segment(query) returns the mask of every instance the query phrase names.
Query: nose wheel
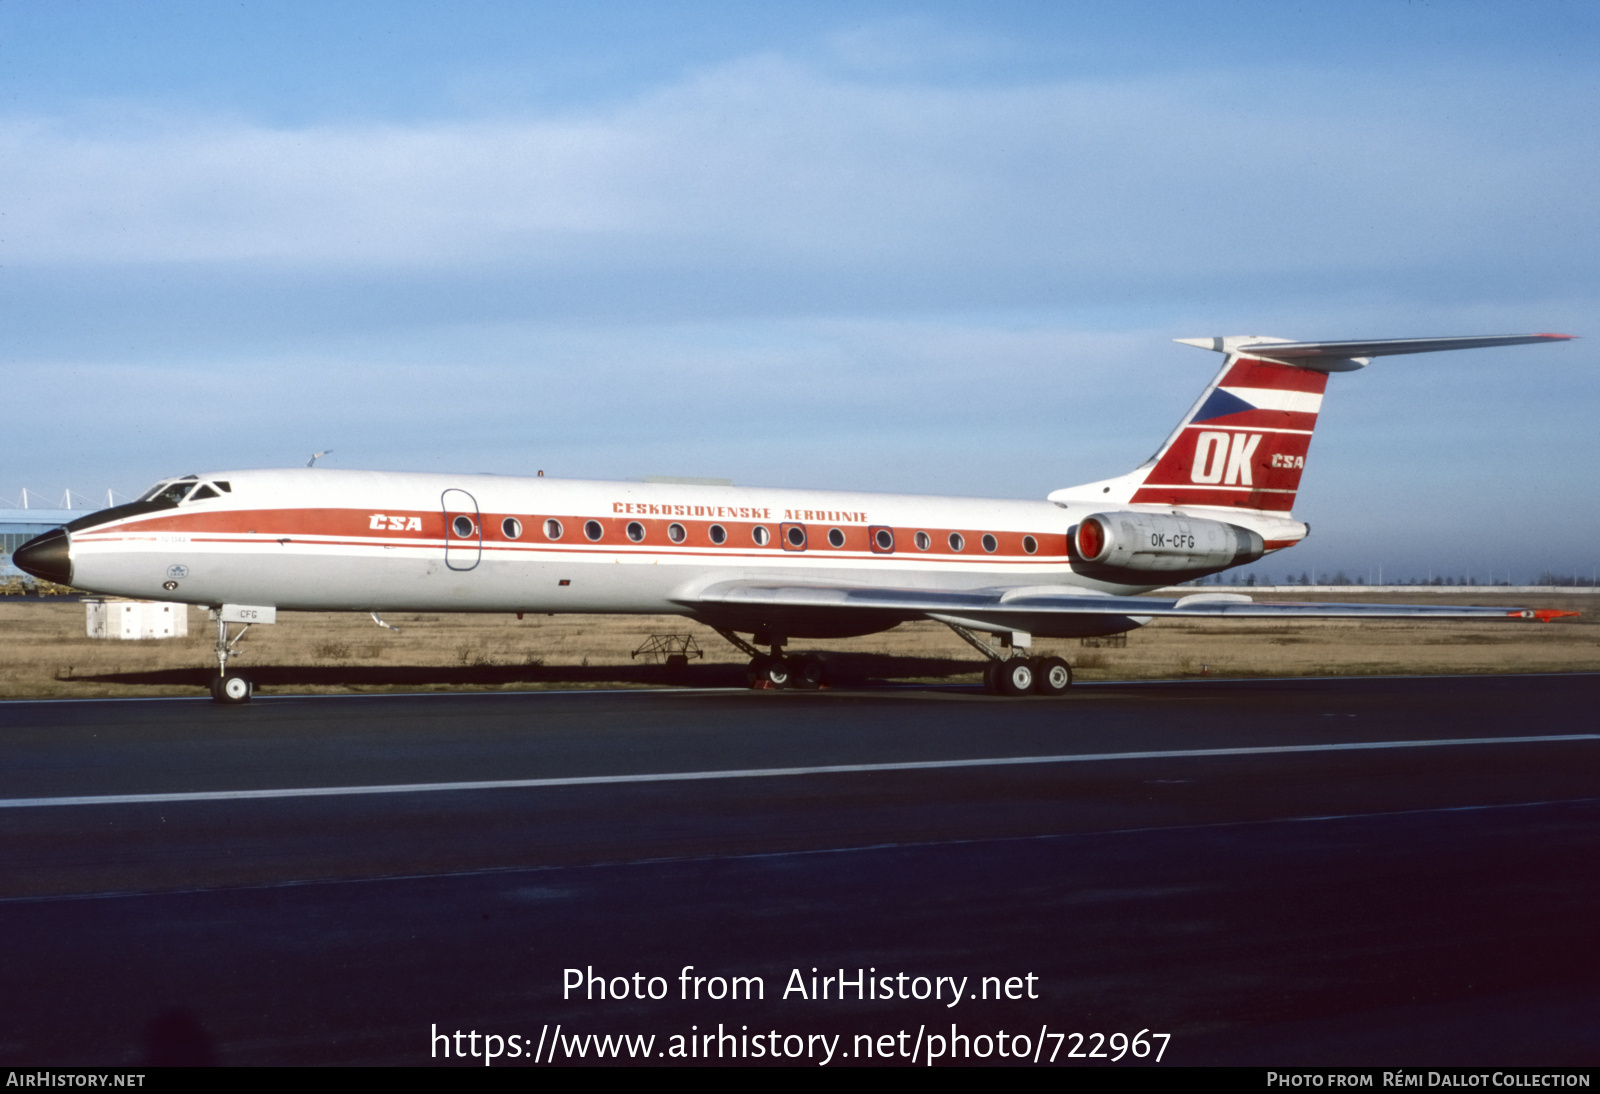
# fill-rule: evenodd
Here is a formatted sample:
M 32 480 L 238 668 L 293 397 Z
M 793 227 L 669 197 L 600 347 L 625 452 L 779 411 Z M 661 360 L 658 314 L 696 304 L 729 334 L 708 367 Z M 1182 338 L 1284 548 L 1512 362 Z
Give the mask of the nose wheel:
M 211 687 L 212 696 L 217 702 L 228 705 L 242 704 L 250 701 L 253 694 L 253 684 L 247 677 L 238 673 L 227 673 L 214 678 Z

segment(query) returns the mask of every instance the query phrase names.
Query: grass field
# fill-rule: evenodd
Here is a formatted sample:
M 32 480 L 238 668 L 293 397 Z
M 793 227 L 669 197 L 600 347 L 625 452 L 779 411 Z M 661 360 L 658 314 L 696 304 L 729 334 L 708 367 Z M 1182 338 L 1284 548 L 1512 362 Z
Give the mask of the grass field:
M 399 615 L 385 617 L 400 633 L 383 630 L 362 614 L 283 613 L 277 625 L 250 630 L 232 667 L 254 678 L 261 693 L 408 691 L 740 684 L 746 657 L 710 629 L 678 618 L 619 616 Z M 1034 652 L 1058 654 L 1073 664 L 1078 680 L 1239 676 L 1593 671 L 1600 668 L 1600 601 L 1581 595 L 1425 594 L 1318 594 L 1314 600 L 1499 604 L 1584 611 L 1580 619 L 1473 624 L 1353 623 L 1156 622 L 1130 634 L 1125 648 L 1084 648 L 1075 640 L 1038 640 Z M 210 678 L 213 627 L 204 610 L 190 609 L 188 638 L 133 641 L 86 638 L 84 604 L 46 601 L 0 601 L 0 699 L 196 695 Z M 872 637 L 794 645 L 828 652 L 838 682 L 977 682 L 982 665 L 978 655 L 942 625 L 918 622 Z M 684 670 L 647 664 L 629 657 L 648 635 L 691 633 L 706 655 Z

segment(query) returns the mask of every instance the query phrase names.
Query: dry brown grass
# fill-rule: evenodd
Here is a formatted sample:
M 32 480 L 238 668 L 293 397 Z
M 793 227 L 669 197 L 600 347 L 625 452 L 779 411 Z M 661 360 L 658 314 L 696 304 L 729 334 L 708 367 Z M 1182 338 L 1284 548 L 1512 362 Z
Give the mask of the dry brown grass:
M 721 685 L 738 683 L 745 657 L 708 628 L 673 617 L 571 616 L 398 615 L 385 617 L 401 634 L 377 628 L 365 614 L 285 613 L 277 626 L 252 628 L 234 665 L 254 678 L 263 692 L 336 692 L 621 686 L 674 682 Z M 1314 622 L 1302 624 L 1232 622 L 1156 623 L 1132 634 L 1125 649 L 1082 649 L 1075 640 L 1039 640 L 1035 651 L 1065 656 L 1082 680 L 1221 676 L 1582 671 L 1600 670 L 1600 619 L 1588 614 L 1577 620 L 1460 624 Z M 212 628 L 203 611 L 193 609 L 186 639 L 126 641 L 87 639 L 82 603 L 0 601 L 0 698 L 194 695 L 210 677 Z M 941 625 L 923 622 L 865 638 L 814 643 L 835 654 L 843 678 L 976 682 L 981 665 L 976 654 Z M 651 633 L 692 633 L 707 655 L 684 672 L 643 665 L 628 655 Z M 1598 612 L 1594 596 L 1368 595 L 1316 599 L 1494 603 Z

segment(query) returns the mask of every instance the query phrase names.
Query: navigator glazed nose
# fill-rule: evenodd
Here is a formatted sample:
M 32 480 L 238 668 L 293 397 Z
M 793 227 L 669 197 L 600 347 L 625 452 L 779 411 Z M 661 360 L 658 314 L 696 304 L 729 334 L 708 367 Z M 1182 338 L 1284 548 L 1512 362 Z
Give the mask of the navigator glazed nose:
M 67 585 L 71 583 L 72 571 L 69 534 L 63 529 L 55 529 L 32 539 L 17 548 L 13 555 L 14 564 L 32 576 L 58 584 Z

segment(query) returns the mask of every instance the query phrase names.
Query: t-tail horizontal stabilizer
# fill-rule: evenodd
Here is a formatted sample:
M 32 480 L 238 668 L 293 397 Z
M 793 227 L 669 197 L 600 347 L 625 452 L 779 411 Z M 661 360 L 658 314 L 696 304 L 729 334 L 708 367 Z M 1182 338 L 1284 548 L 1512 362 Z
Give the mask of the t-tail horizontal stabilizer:
M 1459 336 L 1430 338 L 1324 342 L 1290 342 L 1258 336 L 1175 339 L 1178 343 L 1229 354 L 1240 354 L 1294 364 L 1298 367 L 1326 372 L 1351 371 L 1364 366 L 1370 357 L 1478 348 L 1485 348 L 1570 340 L 1576 336 L 1552 333 L 1526 335 L 1486 336 Z

